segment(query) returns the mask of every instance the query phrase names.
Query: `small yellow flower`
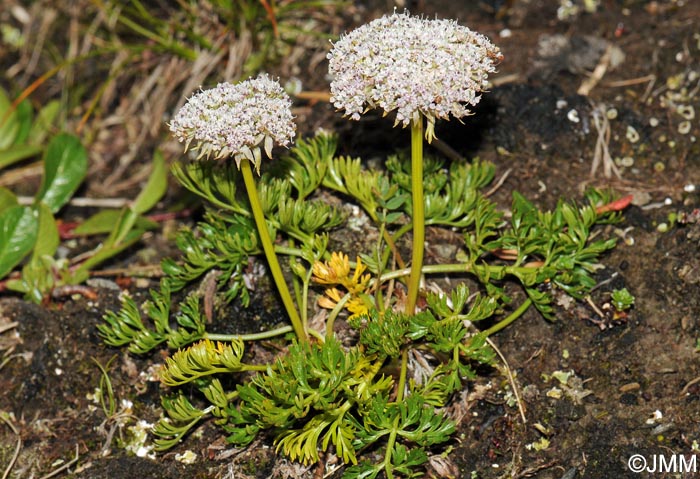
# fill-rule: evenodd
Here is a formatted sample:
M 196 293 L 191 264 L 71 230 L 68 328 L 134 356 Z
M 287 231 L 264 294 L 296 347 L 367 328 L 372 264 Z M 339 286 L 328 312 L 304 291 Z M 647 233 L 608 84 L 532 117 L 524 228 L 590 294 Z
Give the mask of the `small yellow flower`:
M 364 291 L 367 287 L 371 278 L 370 274 L 362 275 L 367 267 L 361 263 L 361 259 L 357 256 L 356 267 L 353 276 L 349 278 L 350 269 L 349 257 L 341 252 L 333 252 L 331 256 L 331 260 L 324 263 L 317 261 L 313 266 L 314 281 L 320 284 L 333 285 L 341 285 L 349 291 L 353 293 L 359 293 Z
M 346 279 L 350 271 L 349 257 L 341 252 L 333 252 L 331 255 L 331 260 L 324 263 L 318 261 L 314 263 L 313 268 L 314 281 L 320 284 L 330 284 L 328 285 L 341 284 Z
M 336 288 L 329 288 L 325 290 L 324 295 L 318 299 L 318 305 L 323 308 L 328 309 L 334 309 L 345 295 L 341 291 Z M 366 301 L 362 297 L 358 296 L 359 297 L 350 297 L 343 307 L 351 313 L 350 319 L 360 315 L 364 315 L 369 313 L 369 307 Z
M 313 280 L 318 283 L 330 286 L 341 286 L 351 295 L 344 307 L 351 313 L 353 317 L 368 313 L 369 308 L 368 303 L 363 297 L 371 278 L 371 274 L 363 274 L 367 268 L 358 256 L 355 269 L 351 278 L 349 257 L 341 252 L 332 252 L 330 261 L 324 262 L 317 261 L 313 266 Z M 319 306 L 328 309 L 334 309 L 346 294 L 335 287 L 328 287 L 318 301 Z
M 369 308 L 366 302 L 360 297 L 356 297 L 351 299 L 346 303 L 345 307 L 351 314 L 350 319 L 358 316 L 363 315 L 369 314 Z
M 334 288 L 327 288 L 324 293 L 325 295 L 320 297 L 318 301 L 319 306 L 326 309 L 333 309 L 342 298 L 343 296 L 338 289 Z
M 360 257 L 358 256 L 356 261 L 357 265 L 352 279 L 348 282 L 343 284 L 350 292 L 355 293 L 359 293 L 364 291 L 367 287 L 371 278 L 371 274 L 361 275 L 367 269 L 366 265 L 362 264 Z

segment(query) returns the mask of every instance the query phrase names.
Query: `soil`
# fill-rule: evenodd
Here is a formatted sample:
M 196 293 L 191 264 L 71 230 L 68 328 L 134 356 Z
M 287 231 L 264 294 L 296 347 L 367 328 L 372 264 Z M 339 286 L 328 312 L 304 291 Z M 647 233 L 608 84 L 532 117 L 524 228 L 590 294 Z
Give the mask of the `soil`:
M 621 223 L 602 229 L 600 234 L 619 237 L 618 247 L 605 256 L 590 303 L 563 304 L 549 323 L 533 310 L 493 338 L 515 376 L 527 422 L 523 421 L 502 367 L 485 371 L 456 402 L 463 415 L 446 464 L 451 474 L 428 471 L 436 477 L 571 479 L 575 478 L 700 477 L 700 472 L 666 471 L 635 473 L 628 468 L 628 458 L 639 453 L 648 459 L 700 455 L 700 365 L 698 361 L 700 323 L 700 126 L 687 107 L 700 111 L 700 1 L 603 0 L 594 12 L 583 11 L 584 2 L 572 1 L 582 11 L 568 19 L 558 19 L 559 2 L 551 0 L 460 2 L 441 0 L 410 5 L 412 12 L 454 19 L 488 36 L 502 49 L 505 58 L 475 114 L 462 123 L 438 124 L 437 136 L 459 154 L 489 160 L 497 164 L 497 177 L 509 172 L 493 196 L 505 210 L 515 190 L 545 209 L 561 198 L 578 199 L 588 186 L 610 187 L 620 195 L 635 196 Z M 322 477 L 323 469 L 297 466 L 274 454 L 270 441 L 261 440 L 243 451 L 230 448 L 214 424 L 207 424 L 169 453 L 143 459 L 117 446 L 129 441 L 139 420 L 154 422 L 159 416 L 159 385 L 150 379 L 154 364 L 162 363 L 164 351 L 140 358 L 103 345 L 95 329 L 105 311 L 118 309 L 120 289 L 127 288 L 141 301 L 157 279 L 135 281 L 90 283 L 95 297 L 68 294 L 38 306 L 6 294 L 0 301 L 0 347 L 3 353 L 0 372 L 0 471 L 12 466 L 8 477 L 132 478 Z M 342 152 L 372 159 L 405 145 L 408 133 L 377 117 L 348 125 L 328 104 L 300 105 L 299 117 L 307 121 L 308 131 L 322 124 L 340 131 Z M 610 136 L 605 143 L 620 173 L 607 176 L 603 163 L 593 171 L 598 136 L 594 116 L 609 118 Z M 119 414 L 109 418 L 91 396 L 102 378 L 98 364 L 108 370 Z M 613 289 L 627 288 L 637 299 L 627 318 L 612 320 L 604 310 Z M 391 11 L 393 4 L 384 1 L 352 6 L 346 28 Z M 138 247 L 156 249 L 155 258 L 172 250 L 171 240 L 161 231 Z M 138 248 L 119 260 L 126 264 L 145 260 Z M 585 93 L 579 90 L 595 71 L 598 78 Z M 194 465 L 177 460 L 188 450 L 194 453 Z M 323 80 L 315 75 L 307 83 L 323 88 Z M 682 221 L 670 222 L 669 214 L 678 215 Z M 568 374 L 568 379 L 558 380 L 557 371 Z

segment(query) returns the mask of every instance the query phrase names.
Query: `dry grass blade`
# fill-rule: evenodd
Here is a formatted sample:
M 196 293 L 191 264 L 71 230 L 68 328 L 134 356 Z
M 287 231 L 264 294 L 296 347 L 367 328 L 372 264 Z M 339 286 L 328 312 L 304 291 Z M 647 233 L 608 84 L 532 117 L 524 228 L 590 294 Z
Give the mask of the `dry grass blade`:
M 598 169 L 602 164 L 605 178 L 611 178 L 613 174 L 619 179 L 621 179 L 621 175 L 610 154 L 608 146 L 611 134 L 610 125 L 606 113 L 606 106 L 602 104 L 593 109 L 592 115 L 594 126 L 597 132 L 597 136 L 594 151 L 594 156 L 589 177 L 594 177 Z
M 22 440 L 18 430 L 4 411 L 0 411 L 0 420 L 6 424 L 12 431 L 17 437 L 15 449 L 13 454 L 3 474 L 2 479 L 7 479 L 13 468 L 16 462 L 22 447 Z
M 47 0 L 39 0 L 29 7 L 13 6 L 13 20 L 21 24 L 24 45 L 9 58 L 7 75 L 22 92 L 14 104 L 32 96 L 35 102 L 60 95 L 63 109 L 80 118 L 78 122 L 66 126 L 90 140 L 91 168 L 85 184 L 88 196 L 99 196 L 107 189 L 112 196 L 133 187 L 144 177 L 133 174 L 134 165 L 141 162 L 162 141 L 164 125 L 170 114 L 201 86 L 223 81 L 234 82 L 267 66 L 270 61 L 281 60 L 279 72 L 286 75 L 294 70 L 304 52 L 323 51 L 319 58 L 324 58 L 328 45 L 326 32 L 337 30 L 336 12 L 339 2 L 330 0 L 322 5 L 258 0 L 237 1 L 229 10 L 216 2 L 199 4 L 195 8 L 184 2 L 143 3 L 138 1 L 120 2 L 113 0 L 82 0 L 63 5 Z M 2 177 L 5 184 L 18 181 Z
M 40 479 L 49 479 L 57 476 L 69 468 L 77 462 L 79 458 L 79 446 L 80 445 L 76 444 L 75 457 L 68 462 L 49 473 L 41 477 Z

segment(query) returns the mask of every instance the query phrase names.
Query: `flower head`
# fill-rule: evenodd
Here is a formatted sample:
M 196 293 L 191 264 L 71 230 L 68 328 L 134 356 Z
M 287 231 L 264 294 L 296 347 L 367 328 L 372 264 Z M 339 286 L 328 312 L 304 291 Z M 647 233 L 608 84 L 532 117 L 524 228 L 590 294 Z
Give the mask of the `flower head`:
M 330 75 L 334 78 L 331 84 L 332 103 L 352 119 L 357 120 L 367 109 L 380 108 L 386 113 L 396 110 L 396 122 L 405 126 L 424 115 L 428 121 L 426 135 L 430 141 L 434 135 L 435 118 L 448 119 L 450 115 L 460 118 L 470 113 L 469 107 L 477 104 L 486 85 L 488 73 L 494 72 L 496 63 L 502 58 L 499 49 L 484 36 L 458 24 L 453 20 L 432 20 L 395 13 L 375 20 L 343 36 L 328 54 Z
M 341 252 L 333 252 L 331 256 L 331 260 L 324 263 L 320 261 L 316 261 L 313 265 L 313 280 L 319 284 L 332 285 L 341 285 L 353 294 L 363 292 L 367 287 L 371 278 L 369 274 L 363 274 L 367 267 L 361 261 L 358 255 L 354 275 L 350 278 L 350 268 L 349 257 L 345 254 Z
M 295 135 L 295 127 L 291 110 L 291 100 L 277 81 L 264 74 L 256 78 L 247 80 L 237 84 L 221 83 L 215 88 L 201 91 L 190 98 L 187 102 L 175 115 L 169 125 L 171 131 L 178 140 L 185 143 L 186 147 L 199 150 L 199 158 L 212 156 L 217 159 L 233 156 L 238 166 L 243 158 L 250 160 L 259 172 L 261 157 L 261 145 L 269 158 L 274 144 L 286 146 Z

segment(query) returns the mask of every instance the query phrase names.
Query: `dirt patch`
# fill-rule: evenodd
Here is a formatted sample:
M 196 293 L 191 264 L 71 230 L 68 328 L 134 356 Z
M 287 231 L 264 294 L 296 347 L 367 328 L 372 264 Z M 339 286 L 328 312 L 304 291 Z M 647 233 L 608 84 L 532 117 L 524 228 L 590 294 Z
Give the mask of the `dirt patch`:
M 560 306 L 556 322 L 546 322 L 534 310 L 493 338 L 516 376 L 528 423 L 522 421 L 507 380 L 498 370 L 489 370 L 465 392 L 460 405 L 464 416 L 450 457 L 455 477 L 615 478 L 640 477 L 626 467 L 629 457 L 697 453 L 700 436 L 700 369 L 697 350 L 700 304 L 700 195 L 700 155 L 698 118 L 687 119 L 689 105 L 700 115 L 700 33 L 697 26 L 700 10 L 698 2 L 603 2 L 593 14 L 583 11 L 566 21 L 556 17 L 560 2 L 549 0 L 520 0 L 512 2 L 485 2 L 466 10 L 461 2 L 418 2 L 411 11 L 452 18 L 490 36 L 506 56 L 491 92 L 486 94 L 475 115 L 464 123 L 438 124 L 437 136 L 460 154 L 494 161 L 499 176 L 510 171 L 494 197 L 506 209 L 515 190 L 542 207 L 552 207 L 559 198 L 579 198 L 586 186 L 609 186 L 621 194 L 635 194 L 635 205 L 626 211 L 623 223 L 608 227 L 607 234 L 619 236 L 619 246 L 605 258 L 591 302 Z M 5 355 L 0 373 L 0 407 L 20 435 L 5 425 L 0 430 L 0 470 L 15 464 L 9 477 L 40 477 L 59 471 L 54 477 L 94 478 L 121 477 L 175 478 L 268 477 L 311 477 L 318 468 L 302 468 L 277 457 L 264 439 L 247 450 L 231 450 L 216 427 L 207 425 L 170 453 L 147 460 L 117 446 L 135 443 L 139 420 L 154 422 L 159 418 L 159 387 L 149 374 L 162 356 L 134 357 L 103 345 L 95 328 L 104 312 L 118 308 L 119 287 L 96 287 L 97 299 L 70 296 L 41 307 L 10 298 L 0 301 L 0 321 L 9 329 L 0 336 Z M 374 117 L 350 126 L 323 103 L 301 106 L 309 130 L 335 124 L 342 135 L 341 152 L 361 155 L 369 161 L 406 145 L 408 133 Z M 636 297 L 635 307 L 626 319 L 613 321 L 597 314 L 612 290 L 627 287 Z M 97 362 L 108 369 L 120 418 L 110 420 L 92 395 L 101 378 Z M 625 59 L 617 68 L 608 68 L 586 96 L 576 93 L 595 68 L 603 64 L 607 46 L 619 48 Z M 605 177 L 603 164 L 590 176 L 600 134 L 620 176 Z M 356 9 L 358 17 L 348 20 L 348 27 L 390 10 L 386 1 Z M 543 36 L 560 35 L 568 48 L 552 58 L 542 54 Z M 147 283 L 129 289 L 136 298 L 145 299 Z M 195 454 L 195 465 L 179 461 L 188 449 Z M 659 472 L 652 477 L 700 477 L 687 472 L 673 476 Z M 608 134 L 596 126 L 596 117 L 610 126 Z M 571 57 L 584 58 L 581 68 L 572 67 Z M 256 312 L 263 319 L 269 307 Z M 593 45 L 581 38 L 599 39 Z M 674 224 L 669 213 L 682 220 Z

